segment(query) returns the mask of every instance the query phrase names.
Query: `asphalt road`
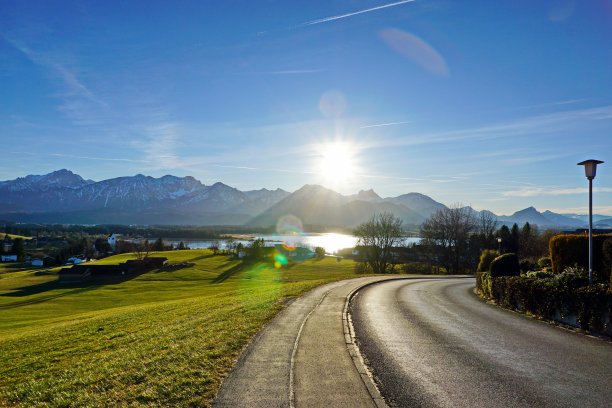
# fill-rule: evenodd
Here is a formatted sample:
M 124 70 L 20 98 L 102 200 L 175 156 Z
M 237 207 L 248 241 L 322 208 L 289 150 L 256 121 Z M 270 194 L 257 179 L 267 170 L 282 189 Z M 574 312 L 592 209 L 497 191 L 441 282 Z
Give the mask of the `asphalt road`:
M 612 343 L 570 331 L 486 304 L 473 295 L 474 279 L 423 279 L 390 281 L 363 288 L 353 299 L 350 310 L 358 345 L 384 398 L 390 406 L 415 407 L 610 407 L 612 403 Z

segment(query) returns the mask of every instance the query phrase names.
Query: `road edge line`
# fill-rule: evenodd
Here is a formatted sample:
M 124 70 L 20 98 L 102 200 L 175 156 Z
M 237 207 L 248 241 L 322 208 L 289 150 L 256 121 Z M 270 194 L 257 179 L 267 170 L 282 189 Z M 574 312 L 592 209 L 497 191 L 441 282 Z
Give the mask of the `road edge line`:
M 349 306 L 352 299 L 359 291 L 366 287 L 387 281 L 408 279 L 403 277 L 395 278 L 381 279 L 361 285 L 351 291 L 346 297 L 342 315 L 342 320 L 346 346 L 356 369 L 359 374 L 364 385 L 377 408 L 389 408 L 382 396 L 375 382 L 372 374 L 365 364 L 363 357 L 355 341 L 354 327 L 349 312 Z

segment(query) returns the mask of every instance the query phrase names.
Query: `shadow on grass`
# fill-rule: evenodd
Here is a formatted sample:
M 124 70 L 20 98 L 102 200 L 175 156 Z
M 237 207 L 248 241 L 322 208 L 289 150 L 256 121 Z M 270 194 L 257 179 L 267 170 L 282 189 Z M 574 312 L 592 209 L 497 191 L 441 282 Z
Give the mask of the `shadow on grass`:
M 97 276 L 88 281 L 74 282 L 65 282 L 58 280 L 16 288 L 12 292 L 0 294 L 0 296 L 7 297 L 14 297 L 18 298 L 39 295 L 33 299 L 27 299 L 2 305 L 0 305 L 0 310 L 21 306 L 40 303 L 68 295 L 80 293 L 92 290 L 102 286 L 118 284 L 133 279 L 141 274 L 136 273 L 119 276 Z M 68 289 L 59 293 L 55 293 L 47 295 L 41 295 L 47 292 L 55 290 L 61 290 Z
M 221 273 L 214 279 L 213 278 L 212 283 L 221 283 L 240 272 L 245 271 L 256 264 L 253 262 L 241 262 Z
M 217 256 L 219 256 L 212 253 L 210 254 L 202 255 L 192 258 L 188 259 L 189 262 L 194 262 L 200 260 L 211 258 Z

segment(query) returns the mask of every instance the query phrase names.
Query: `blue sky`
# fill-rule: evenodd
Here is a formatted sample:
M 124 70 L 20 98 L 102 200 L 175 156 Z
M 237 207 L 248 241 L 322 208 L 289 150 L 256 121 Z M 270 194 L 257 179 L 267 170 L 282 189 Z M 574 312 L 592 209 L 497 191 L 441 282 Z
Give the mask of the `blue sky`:
M 323 184 L 345 194 L 372 188 L 383 197 L 418 191 L 446 204 L 460 203 L 506 215 L 527 206 L 563 212 L 586 212 L 586 181 L 578 162 L 590 158 L 604 160 L 594 184 L 596 212 L 612 214 L 612 1 L 456 1 L 442 0 L 388 1 L 384 0 L 268 1 L 115 1 L 0 1 L 0 139 L 3 143 L 0 180 L 66 168 L 93 180 L 136 174 L 193 176 L 210 185 L 218 180 L 242 190 L 279 187 L 292 192 L 307 183 Z M 342 158 L 326 157 L 342 166 L 320 169 L 328 151 L 340 148 L 346 152 Z

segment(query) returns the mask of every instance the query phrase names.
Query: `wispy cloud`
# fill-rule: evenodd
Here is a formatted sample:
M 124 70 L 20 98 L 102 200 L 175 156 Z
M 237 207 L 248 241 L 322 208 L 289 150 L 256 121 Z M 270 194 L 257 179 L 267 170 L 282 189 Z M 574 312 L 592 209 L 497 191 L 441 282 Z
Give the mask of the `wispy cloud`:
M 589 189 L 581 187 L 572 188 L 550 187 L 528 187 L 520 189 L 502 192 L 502 195 L 508 197 L 522 197 L 545 196 L 575 195 L 582 194 L 586 194 Z M 604 187 L 600 187 L 598 188 L 593 188 L 593 191 L 599 193 L 612 193 L 612 188 Z
M 360 127 L 360 129 L 364 129 L 371 128 L 379 127 L 392 126 L 405 124 L 412 123 L 412 121 L 399 121 L 397 122 L 392 122 L 375 124 L 363 126 Z
M 525 117 L 510 121 L 477 127 L 441 132 L 416 134 L 379 142 L 389 146 L 402 146 L 473 140 L 489 140 L 493 138 L 506 138 L 539 134 L 549 134 L 566 131 L 571 127 L 582 125 L 586 122 L 612 120 L 612 105 L 576 110 L 572 110 Z
M 260 74 L 267 75 L 297 75 L 312 74 L 324 72 L 324 70 L 320 69 L 295 69 L 293 70 L 288 70 L 268 71 L 260 72 Z
M 5 40 L 29 59 L 33 63 L 49 70 L 56 76 L 61 79 L 69 92 L 69 94 L 86 98 L 93 102 L 103 105 L 107 105 L 103 101 L 96 97 L 92 91 L 78 79 L 77 75 L 51 56 L 31 49 L 20 42 L 13 39 L 4 38 Z
M 149 163 L 152 161 L 148 160 L 131 159 L 125 158 L 115 158 L 105 157 L 85 156 L 68 154 L 56 153 L 50 153 L 49 156 L 65 158 L 69 158 L 89 160 L 103 161 L 118 162 L 122 162 L 145 163 Z
M 413 2 L 416 0 L 404 0 L 397 2 L 391 3 L 371 8 L 360 10 L 339 15 L 331 16 L 309 21 L 301 24 L 301 26 L 307 26 L 325 23 L 346 18 L 383 9 L 394 7 L 404 4 Z
M 180 169 L 186 167 L 186 164 L 176 152 L 176 150 L 181 144 L 179 136 L 178 124 L 171 122 L 159 122 L 161 123 L 150 124 L 136 130 L 137 133 L 145 136 L 140 140 L 132 142 L 133 146 L 144 153 L 145 161 L 150 163 L 156 169 Z
M 44 69 L 52 76 L 59 79 L 60 94 L 58 96 L 63 101 L 57 109 L 72 119 L 78 124 L 91 124 L 93 117 L 99 115 L 100 108 L 106 108 L 109 106 L 101 99 L 87 86 L 83 82 L 78 76 L 74 70 L 69 69 L 60 57 L 47 53 L 32 49 L 23 43 L 15 39 L 3 37 L 6 41 L 25 56 L 28 60 Z M 93 110 L 99 113 L 92 115 Z

